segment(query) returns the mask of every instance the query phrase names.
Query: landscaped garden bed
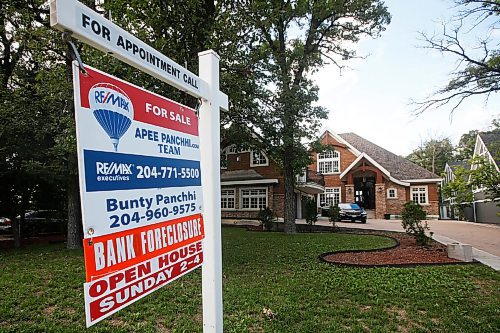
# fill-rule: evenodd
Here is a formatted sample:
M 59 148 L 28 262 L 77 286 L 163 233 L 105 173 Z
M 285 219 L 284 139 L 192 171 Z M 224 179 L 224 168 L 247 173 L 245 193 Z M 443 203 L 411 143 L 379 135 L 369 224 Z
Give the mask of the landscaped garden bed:
M 380 266 L 406 266 L 429 265 L 461 264 L 465 262 L 448 257 L 446 246 L 435 241 L 430 241 L 428 245 L 422 246 L 417 245 L 414 238 L 404 233 L 388 232 L 379 232 L 378 235 L 389 237 L 394 240 L 395 244 L 385 249 L 381 249 L 354 251 L 346 250 L 334 252 L 328 252 L 321 255 L 320 259 L 328 263 L 349 266 L 375 267 Z
M 329 233 L 311 233 L 288 235 L 280 233 L 250 232 L 240 228 L 223 228 L 223 272 L 224 332 L 470 332 L 484 333 L 500 331 L 500 273 L 482 265 L 427 266 L 411 268 L 371 268 L 339 267 L 319 262 L 317 258 L 320 253 L 344 250 L 364 250 L 390 247 L 395 241 L 382 236 Z M 83 283 L 85 277 L 82 251 L 69 251 L 61 244 L 32 245 L 20 251 L 0 250 L 0 332 L 85 332 Z M 198 269 L 92 327 L 88 332 L 202 332 L 201 270 Z

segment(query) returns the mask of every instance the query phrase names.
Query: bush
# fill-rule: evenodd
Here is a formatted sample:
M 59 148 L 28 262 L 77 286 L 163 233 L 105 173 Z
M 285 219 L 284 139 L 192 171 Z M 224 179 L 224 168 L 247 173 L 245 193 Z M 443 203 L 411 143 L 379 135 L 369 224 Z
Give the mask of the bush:
M 308 198 L 306 202 L 305 209 L 305 217 L 307 224 L 311 225 L 318 221 L 317 220 L 317 208 L 316 201 L 312 199 Z
M 274 218 L 274 214 L 272 210 L 268 207 L 259 211 L 258 218 L 261 223 L 263 227 L 263 230 L 267 230 L 268 231 L 272 229 L 273 223 L 275 219 Z
M 421 205 L 412 201 L 410 201 L 405 203 L 402 213 L 402 225 L 406 232 L 408 234 L 414 237 L 416 241 L 417 245 L 422 246 L 427 245 L 429 238 L 425 233 L 429 228 L 426 221 L 422 222 L 426 217 L 426 214 Z
M 335 228 L 335 222 L 339 221 L 340 219 L 340 209 L 337 203 L 334 204 L 329 207 L 329 211 L 328 213 L 330 222 L 332 222 L 332 224 Z

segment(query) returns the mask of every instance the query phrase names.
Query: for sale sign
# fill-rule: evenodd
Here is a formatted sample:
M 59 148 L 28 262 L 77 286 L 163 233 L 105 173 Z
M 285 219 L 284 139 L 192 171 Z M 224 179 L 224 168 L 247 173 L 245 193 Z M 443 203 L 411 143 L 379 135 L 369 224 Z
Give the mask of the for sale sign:
M 198 127 L 198 119 L 194 110 L 89 67 L 85 67 L 87 76 L 74 67 L 74 80 L 79 166 L 84 234 L 84 247 L 86 270 L 85 297 L 87 326 L 90 326 L 168 283 L 200 266 L 203 260 L 202 241 L 204 237 Z

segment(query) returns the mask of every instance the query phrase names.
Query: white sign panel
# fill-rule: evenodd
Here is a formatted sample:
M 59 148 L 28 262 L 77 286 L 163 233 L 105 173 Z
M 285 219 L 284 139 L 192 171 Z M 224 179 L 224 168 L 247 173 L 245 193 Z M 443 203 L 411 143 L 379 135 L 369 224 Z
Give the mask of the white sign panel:
M 198 118 L 194 110 L 94 69 L 86 66 L 87 76 L 83 75 L 75 64 L 74 70 L 75 108 L 77 131 L 80 184 L 84 233 L 84 247 L 86 270 L 85 294 L 87 326 L 92 325 L 124 307 L 201 265 L 203 260 L 202 243 L 204 232 L 202 213 L 202 198 L 198 128 Z

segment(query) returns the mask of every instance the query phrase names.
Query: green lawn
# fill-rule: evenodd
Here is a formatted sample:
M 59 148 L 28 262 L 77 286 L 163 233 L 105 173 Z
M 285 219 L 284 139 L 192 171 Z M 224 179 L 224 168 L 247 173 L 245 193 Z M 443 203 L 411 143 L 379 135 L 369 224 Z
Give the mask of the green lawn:
M 226 227 L 223 231 L 224 277 L 224 319 L 226 332 L 494 332 L 500 332 L 500 274 L 487 267 L 480 265 L 404 268 L 340 268 L 318 262 L 317 256 L 323 252 L 345 249 L 366 249 L 391 245 L 393 240 L 376 236 L 361 236 L 345 234 L 302 234 L 287 236 L 277 233 L 248 232 L 240 229 Z M 82 251 L 66 251 L 62 245 L 35 246 L 19 251 L 0 251 L 0 332 L 76 332 L 84 330 L 83 290 L 84 272 Z M 201 273 L 199 269 L 103 321 L 88 331 L 95 332 L 201 332 Z M 275 314 L 275 319 L 269 319 L 262 314 L 264 308 L 270 308 Z

